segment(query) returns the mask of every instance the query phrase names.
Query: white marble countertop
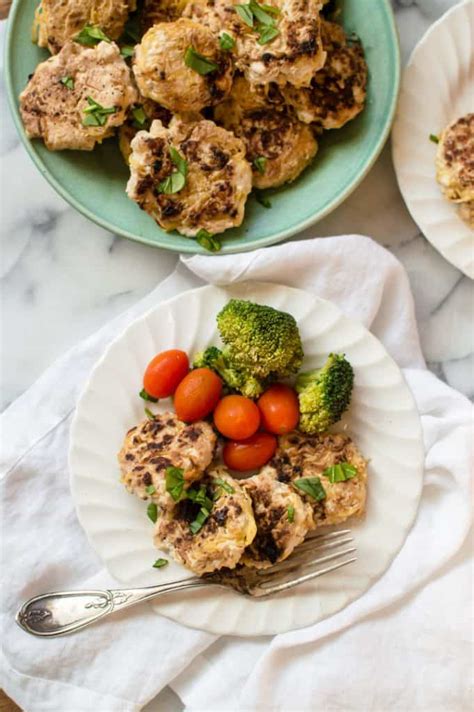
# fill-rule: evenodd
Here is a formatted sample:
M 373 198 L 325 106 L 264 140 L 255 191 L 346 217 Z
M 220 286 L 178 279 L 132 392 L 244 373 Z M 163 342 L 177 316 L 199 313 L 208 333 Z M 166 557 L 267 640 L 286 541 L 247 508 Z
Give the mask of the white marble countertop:
M 0 154 L 2 158 L 1 235 L 2 367 L 0 371 L 3 409 L 18 396 L 62 353 L 142 297 L 173 270 L 178 257 L 171 253 L 137 244 L 110 234 L 81 216 L 58 196 L 37 171 L 17 137 L 10 116 L 2 83 L 0 90 L 2 124 L 1 129 Z M 472 312 L 474 285 L 430 246 L 410 217 L 398 192 L 388 145 L 380 159 L 362 184 L 345 203 L 327 218 L 306 232 L 302 236 L 359 233 L 369 235 L 388 248 L 403 262 L 411 279 L 424 355 L 430 368 L 455 388 L 472 397 L 474 393 L 473 368 Z M 398 0 L 394 3 L 400 31 L 403 61 L 428 26 L 454 2 L 450 0 Z M 0 24 L 0 36 L 3 41 L 5 23 Z

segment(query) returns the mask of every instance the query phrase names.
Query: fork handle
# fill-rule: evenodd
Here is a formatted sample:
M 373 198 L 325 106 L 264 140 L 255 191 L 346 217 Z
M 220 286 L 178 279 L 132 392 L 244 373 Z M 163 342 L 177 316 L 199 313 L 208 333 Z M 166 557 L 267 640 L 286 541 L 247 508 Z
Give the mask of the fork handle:
M 91 624 L 115 612 L 153 598 L 162 594 L 183 590 L 200 586 L 209 586 L 209 582 L 197 577 L 154 586 L 128 589 L 106 590 L 91 590 L 56 592 L 43 594 L 30 599 L 23 604 L 16 615 L 16 621 L 22 629 L 31 634 L 42 637 L 54 637 L 74 632 Z

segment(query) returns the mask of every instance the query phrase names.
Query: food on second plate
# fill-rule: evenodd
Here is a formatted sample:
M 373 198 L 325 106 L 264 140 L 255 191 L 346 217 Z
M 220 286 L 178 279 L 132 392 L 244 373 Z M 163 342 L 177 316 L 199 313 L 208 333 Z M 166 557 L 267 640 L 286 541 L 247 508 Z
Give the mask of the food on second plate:
M 289 83 L 281 89 L 285 99 L 294 109 L 299 120 L 305 123 L 312 123 L 325 129 L 338 129 L 354 118 L 363 110 L 366 96 L 367 68 L 362 45 L 358 39 L 349 41 L 342 27 L 332 22 L 322 21 L 322 28 L 323 43 L 327 56 L 324 67 L 314 74 L 308 87 L 296 88 Z
M 277 107 L 267 100 L 264 92 L 258 92 L 242 77 L 238 77 L 234 82 L 229 98 L 217 106 L 214 112 L 214 117 L 217 123 L 244 140 L 247 148 L 247 158 L 253 169 L 253 185 L 261 190 L 294 181 L 311 162 L 317 152 L 318 145 L 313 132 L 309 127 L 299 121 L 291 114 L 286 106 Z
M 278 383 L 269 387 L 262 396 L 258 399 L 258 406 L 261 413 L 262 425 L 263 429 L 269 432 L 279 435 L 285 434 L 292 431 L 297 427 L 300 415 L 299 410 L 299 403 L 297 395 L 294 389 L 285 384 Z
M 230 55 L 221 49 L 218 38 L 207 28 L 189 19 L 182 18 L 174 22 L 168 22 L 157 24 L 150 29 L 135 48 L 133 68 L 138 87 L 142 95 L 155 101 L 176 113 L 199 112 L 205 107 L 216 104 L 228 95 L 232 87 L 233 67 Z
M 222 381 L 213 371 L 207 368 L 200 368 L 192 371 L 180 382 L 174 394 L 174 407 L 179 418 L 186 422 L 194 422 L 206 417 L 212 413 L 218 404 L 222 391 Z
M 246 198 L 251 189 L 251 169 L 245 158 L 245 147 L 242 141 L 229 132 L 207 120 L 184 122 L 174 118 L 167 129 L 158 121 L 154 121 L 149 132 L 140 131 L 133 140 L 130 161 L 131 176 L 127 186 L 127 193 L 166 230 L 178 229 L 181 233 L 191 237 L 211 235 L 242 223 Z
M 470 113 L 451 123 L 441 134 L 438 145 L 436 160 L 436 177 L 446 199 L 464 207 L 461 216 L 469 224 L 474 225 L 473 215 L 474 209 L 474 113 Z
M 326 362 L 322 368 L 299 374 L 296 380 L 295 387 L 299 397 L 300 413 L 299 429 L 306 433 L 318 433 L 326 430 L 340 419 L 350 403 L 353 386 L 354 376 L 352 367 L 343 354 L 330 354 Z
M 150 361 L 144 373 L 143 384 L 145 394 L 155 399 L 166 398 L 174 394 L 178 386 L 184 378 L 189 373 L 189 360 L 187 354 L 181 350 L 175 349 L 171 349 L 160 353 Z
M 240 472 L 248 472 L 263 467 L 271 459 L 275 452 L 277 447 L 277 440 L 275 436 L 266 432 L 258 432 L 244 440 L 234 440 L 225 442 L 222 453 L 225 464 L 231 469 Z
M 108 38 L 115 40 L 119 38 L 123 31 L 130 11 L 135 9 L 136 0 L 62 0 L 41 0 L 35 15 L 35 20 L 33 30 L 33 37 L 40 47 L 47 47 L 53 54 L 58 52 L 68 40 L 72 39 L 86 27 L 91 27 L 90 44 L 94 44 L 94 33 L 97 38 L 99 32 L 105 33 Z
M 205 422 L 198 422 L 188 425 L 181 421 L 174 413 L 167 412 L 148 418 L 128 431 L 118 457 L 121 470 L 121 479 L 127 490 L 143 499 L 150 498 L 165 507 L 173 504 L 167 489 L 167 468 L 179 469 L 182 473 L 185 488 L 200 477 L 213 459 L 217 438 L 211 426 Z
M 164 22 L 172 22 L 180 18 L 187 4 L 187 0 L 143 0 L 140 18 L 142 30 L 145 32 L 156 24 Z
M 250 498 L 238 482 L 229 475 L 225 468 L 217 467 L 210 470 L 202 480 L 189 491 L 187 498 L 177 502 L 174 508 L 166 510 L 158 519 L 155 530 L 154 542 L 157 547 L 170 552 L 175 560 L 184 565 L 200 576 L 224 568 L 235 568 L 247 546 L 253 541 L 256 533 L 256 526 Z
M 296 431 L 279 439 L 279 450 L 269 465 L 274 468 L 277 479 L 282 482 L 291 483 L 297 488 L 299 494 L 312 505 L 315 526 L 338 524 L 354 516 L 361 517 L 365 510 L 367 474 L 367 462 L 350 437 L 342 433 L 325 433 L 318 435 L 309 435 Z
M 128 108 L 137 100 L 137 94 L 131 80 L 130 71 L 115 44 L 101 41 L 96 47 L 88 48 L 74 42 L 68 42 L 58 54 L 39 64 L 20 97 L 20 111 L 28 138 L 42 138 L 49 150 L 79 149 L 91 150 L 104 139 L 113 134 L 114 128 L 123 124 Z
M 214 411 L 214 425 L 221 434 L 230 439 L 235 440 L 244 440 L 252 436 L 259 429 L 261 417 L 259 408 L 252 400 L 241 395 L 234 394 L 226 396 L 219 401 Z
M 274 477 L 272 468 L 264 468 L 259 474 L 241 481 L 242 488 L 250 495 L 257 528 L 257 534 L 242 556 L 240 563 L 255 568 L 267 568 L 278 562 L 285 560 L 304 539 L 310 529 L 314 528 L 311 505 L 305 502 L 290 485 L 280 482 Z

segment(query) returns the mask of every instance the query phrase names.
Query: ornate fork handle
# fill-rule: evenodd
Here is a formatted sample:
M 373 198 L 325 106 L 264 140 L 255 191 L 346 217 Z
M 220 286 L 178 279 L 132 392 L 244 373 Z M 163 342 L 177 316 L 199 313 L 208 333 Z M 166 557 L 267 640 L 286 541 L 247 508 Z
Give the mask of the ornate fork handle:
M 110 614 L 163 594 L 201 586 L 210 586 L 210 582 L 196 577 L 155 586 L 129 589 L 72 591 L 47 593 L 30 599 L 22 605 L 16 616 L 17 623 L 27 632 L 37 636 L 46 637 L 53 637 L 73 632 L 85 627 Z

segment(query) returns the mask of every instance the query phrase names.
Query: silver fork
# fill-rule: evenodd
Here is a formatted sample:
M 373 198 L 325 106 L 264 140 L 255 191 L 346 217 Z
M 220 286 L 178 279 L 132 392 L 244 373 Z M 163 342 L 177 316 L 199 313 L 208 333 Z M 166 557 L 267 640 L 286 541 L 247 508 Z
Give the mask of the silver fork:
M 345 547 L 354 540 L 349 529 L 323 534 L 313 533 L 298 547 L 288 559 L 268 569 L 253 569 L 245 567 L 232 571 L 220 572 L 147 587 L 112 590 L 90 590 L 47 593 L 30 599 L 22 605 L 16 616 L 17 623 L 28 633 L 42 637 L 53 637 L 74 632 L 91 624 L 113 613 L 164 594 L 198 587 L 215 585 L 229 587 L 243 594 L 256 598 L 266 597 L 289 589 L 347 565 L 355 561 L 355 556 L 348 557 L 356 551 L 355 546 Z

